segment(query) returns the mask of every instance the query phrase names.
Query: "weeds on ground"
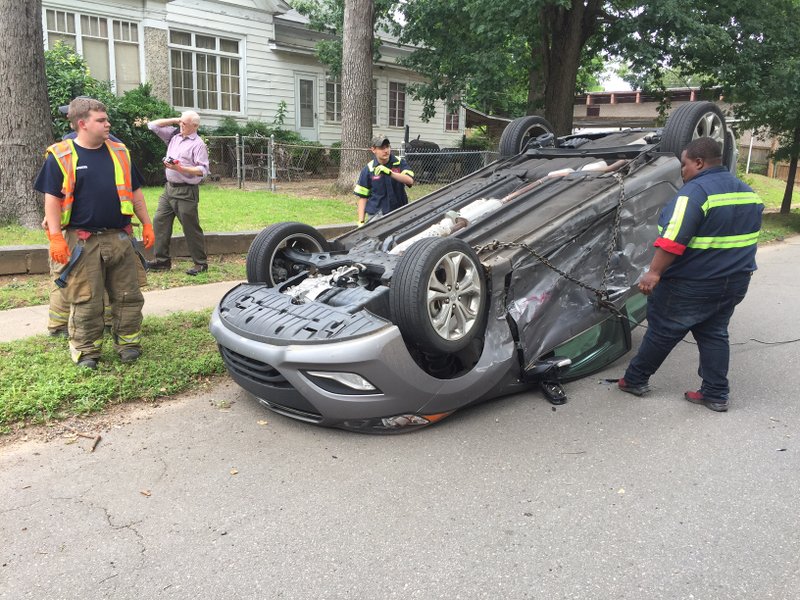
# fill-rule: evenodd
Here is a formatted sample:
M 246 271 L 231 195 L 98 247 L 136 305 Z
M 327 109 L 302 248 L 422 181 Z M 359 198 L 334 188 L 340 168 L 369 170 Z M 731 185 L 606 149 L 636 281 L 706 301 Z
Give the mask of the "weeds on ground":
M 0 432 L 8 432 L 12 426 L 24 423 L 38 423 L 101 411 L 108 406 L 142 399 L 150 401 L 206 385 L 209 376 L 225 372 L 215 341 L 207 330 L 211 310 L 175 314 L 165 317 L 147 317 L 143 325 L 143 355 L 136 363 L 123 365 L 114 350 L 110 335 L 106 335 L 97 371 L 75 367 L 70 358 L 66 339 L 36 336 L 8 343 L 0 343 Z
M 779 241 L 787 237 L 795 235 L 800 231 L 800 210 L 796 209 L 788 214 L 782 214 L 775 212 L 763 213 L 762 226 L 759 237 L 759 243 L 771 241 Z

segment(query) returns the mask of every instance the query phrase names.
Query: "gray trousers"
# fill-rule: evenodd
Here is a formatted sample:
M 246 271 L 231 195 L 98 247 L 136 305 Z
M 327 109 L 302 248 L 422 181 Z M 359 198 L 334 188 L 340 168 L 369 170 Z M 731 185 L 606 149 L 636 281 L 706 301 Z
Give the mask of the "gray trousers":
M 198 206 L 199 202 L 199 185 L 176 185 L 168 182 L 162 194 L 159 199 L 159 203 L 153 219 L 154 233 L 156 238 L 154 252 L 156 261 L 164 261 L 171 258 L 169 251 L 173 228 L 174 220 L 177 217 L 182 226 L 190 255 L 194 263 L 200 265 L 207 265 L 204 234 L 199 222 Z

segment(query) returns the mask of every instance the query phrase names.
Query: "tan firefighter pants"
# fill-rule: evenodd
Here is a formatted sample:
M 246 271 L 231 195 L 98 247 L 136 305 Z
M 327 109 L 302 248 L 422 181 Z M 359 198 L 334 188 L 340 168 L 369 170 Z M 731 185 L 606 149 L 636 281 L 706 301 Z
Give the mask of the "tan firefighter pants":
M 144 299 L 140 289 L 139 261 L 127 233 L 117 228 L 93 234 L 86 240 L 79 240 L 77 230 L 67 230 L 64 235 L 72 252 L 77 244 L 83 245 L 83 250 L 67 280 L 67 286 L 61 290 L 62 299 L 72 306 L 69 328 L 71 359 L 76 362 L 84 357 L 99 358 L 101 349 L 104 327 L 104 293 L 107 293 L 111 308 L 112 318 L 111 322 L 115 348 L 118 352 L 125 347 L 140 348 L 141 336 L 142 310 Z

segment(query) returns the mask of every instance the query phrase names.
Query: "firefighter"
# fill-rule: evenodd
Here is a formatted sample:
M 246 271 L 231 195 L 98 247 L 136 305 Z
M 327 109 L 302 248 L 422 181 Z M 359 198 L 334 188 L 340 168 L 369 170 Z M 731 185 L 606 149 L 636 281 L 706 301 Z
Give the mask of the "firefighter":
M 128 150 L 123 144 L 109 140 L 110 126 L 105 106 L 94 98 L 76 98 L 69 105 L 68 118 L 77 134 L 75 139 L 58 142 L 47 149 L 47 157 L 34 185 L 35 189 L 45 194 L 45 216 L 52 260 L 60 265 L 63 299 L 73 307 L 69 330 L 69 343 L 72 360 L 79 366 L 95 370 L 100 356 L 104 326 L 103 317 L 103 296 L 106 291 L 112 306 L 112 331 L 115 349 L 124 363 L 132 363 L 141 356 L 141 332 L 143 296 L 139 288 L 138 258 L 131 242 L 131 216 L 135 214 L 142 224 L 144 246 L 149 249 L 154 243 L 153 229 L 142 194 L 140 177 L 131 164 Z

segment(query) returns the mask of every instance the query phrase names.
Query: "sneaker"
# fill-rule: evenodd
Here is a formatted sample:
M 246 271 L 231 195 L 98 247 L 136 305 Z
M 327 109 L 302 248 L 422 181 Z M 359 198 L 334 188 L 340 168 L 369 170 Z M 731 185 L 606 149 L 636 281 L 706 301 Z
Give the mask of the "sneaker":
M 618 383 L 618 387 L 621 391 L 632 394 L 637 396 L 641 396 L 650 391 L 651 389 L 648 383 L 640 386 L 635 386 L 627 384 L 624 378 L 620 378 L 617 383 Z
M 700 391 L 687 391 L 684 395 L 685 399 L 690 402 L 696 404 L 701 404 L 713 411 L 718 412 L 726 412 L 730 404 L 726 401 L 718 401 L 716 402 L 709 399 L 706 399 Z
M 166 271 L 171 269 L 171 259 L 166 260 L 148 261 L 146 263 L 146 269 L 155 271 L 162 270 Z
M 97 358 L 83 357 L 77 362 L 77 366 L 83 368 L 93 370 L 97 370 Z
M 141 350 L 137 348 L 123 348 L 119 353 L 120 358 L 122 363 L 132 363 L 139 359 L 141 355 Z
M 186 271 L 186 275 L 195 276 L 200 273 L 208 271 L 208 264 L 195 264 L 194 266 Z

